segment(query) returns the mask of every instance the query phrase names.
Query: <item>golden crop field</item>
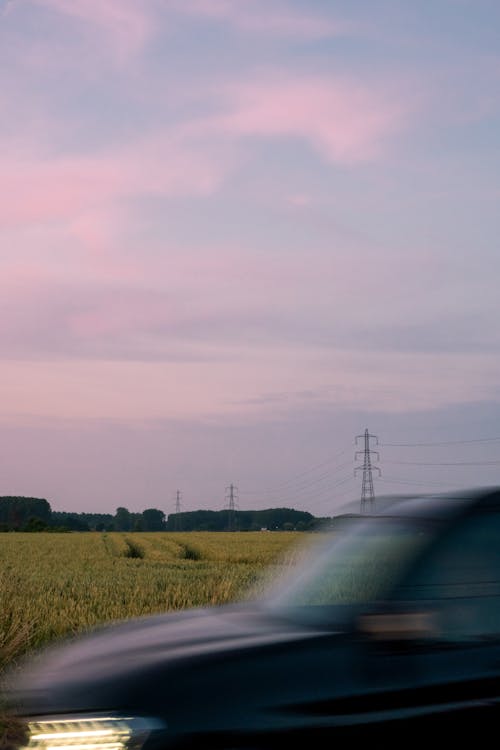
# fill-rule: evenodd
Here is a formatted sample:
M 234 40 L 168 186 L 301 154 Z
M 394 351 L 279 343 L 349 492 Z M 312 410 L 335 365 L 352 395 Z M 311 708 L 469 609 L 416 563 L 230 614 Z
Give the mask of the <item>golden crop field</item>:
M 58 638 L 78 633 L 101 623 L 162 612 L 200 606 L 223 604 L 243 598 L 268 570 L 293 563 L 295 550 L 308 534 L 303 532 L 195 532 L 118 533 L 85 532 L 81 533 L 0 533 L 0 671 L 19 657 Z

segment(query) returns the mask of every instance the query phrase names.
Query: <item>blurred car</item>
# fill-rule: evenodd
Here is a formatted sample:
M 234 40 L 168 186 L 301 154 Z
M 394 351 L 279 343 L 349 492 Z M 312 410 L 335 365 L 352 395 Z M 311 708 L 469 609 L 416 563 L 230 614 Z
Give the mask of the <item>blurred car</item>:
M 314 747 L 333 747 L 336 741 L 435 742 L 436 737 L 459 741 L 487 732 L 500 719 L 500 488 L 485 488 L 442 495 L 405 498 L 374 514 L 342 519 L 312 536 L 314 543 L 301 547 L 296 561 L 282 578 L 270 581 L 264 594 L 235 604 L 156 615 L 106 627 L 49 649 L 26 662 L 6 683 L 6 694 L 13 713 L 28 725 L 30 749 L 101 750 L 180 748 L 278 748 L 296 741 Z

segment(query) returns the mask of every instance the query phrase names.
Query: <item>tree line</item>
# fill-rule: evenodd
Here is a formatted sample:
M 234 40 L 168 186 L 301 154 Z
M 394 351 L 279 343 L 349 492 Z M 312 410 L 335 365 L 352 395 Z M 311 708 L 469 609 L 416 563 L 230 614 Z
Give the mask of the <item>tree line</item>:
M 52 510 L 50 504 L 46 499 L 30 497 L 10 496 L 0 497 L 0 531 L 113 531 L 159 531 L 165 529 L 166 521 L 164 512 L 155 508 L 149 508 L 139 513 L 132 513 L 122 507 L 117 508 L 115 514 L 59 512 Z
M 227 510 L 214 511 L 210 510 L 201 510 L 169 514 L 166 528 L 170 531 L 218 531 L 231 530 L 248 531 L 271 530 L 293 530 L 304 531 L 313 529 L 323 520 L 314 517 L 311 513 L 288 508 L 273 508 L 262 510 L 233 511 Z
M 117 508 L 115 513 L 94 513 L 53 511 L 48 501 L 42 498 L 11 496 L 0 497 L 0 531 L 119 531 L 124 532 L 155 531 L 221 531 L 232 530 L 245 531 L 272 530 L 296 530 L 300 531 L 313 530 L 326 519 L 318 519 L 308 512 L 285 508 L 247 511 L 227 510 L 214 511 L 202 510 L 169 514 L 168 519 L 162 510 L 155 508 L 148 508 L 140 512 L 132 512 L 121 506 Z

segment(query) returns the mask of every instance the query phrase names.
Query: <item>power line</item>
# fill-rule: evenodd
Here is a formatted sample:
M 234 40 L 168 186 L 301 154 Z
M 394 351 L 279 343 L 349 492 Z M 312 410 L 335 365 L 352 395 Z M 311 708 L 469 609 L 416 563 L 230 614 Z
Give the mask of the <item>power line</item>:
M 332 487 L 326 488 L 322 492 L 311 493 L 306 495 L 301 499 L 303 503 L 307 503 L 309 501 L 325 501 L 331 502 L 332 498 L 332 491 L 346 483 L 346 482 L 353 481 L 353 476 L 348 476 L 339 481 Z M 280 501 L 280 505 L 286 502 L 286 500 Z
M 390 460 L 385 462 L 387 463 L 401 465 L 428 466 L 473 466 L 496 465 L 500 464 L 500 460 L 482 461 L 474 461 L 444 462 L 429 462 L 407 461 L 392 461 Z
M 292 499 L 306 503 L 314 501 L 322 504 L 330 500 L 334 491 L 349 482 L 353 477 L 336 477 L 335 473 L 339 473 L 352 462 L 334 463 L 348 452 L 344 449 L 338 452 L 328 459 L 317 463 L 288 478 L 262 489 L 246 490 L 239 494 L 248 495 L 268 496 L 269 502 L 286 505 Z M 378 471 L 380 480 L 385 484 L 398 484 L 419 487 L 448 487 L 449 483 L 397 477 L 382 477 L 380 468 L 373 465 L 372 457 L 380 460 L 378 451 L 371 450 L 370 439 L 374 439 L 379 447 L 427 448 L 494 443 L 500 442 L 500 436 L 471 439 L 428 442 L 381 442 L 366 429 L 363 435 L 356 436 L 355 445 L 362 437 L 365 441 L 364 450 L 355 451 L 354 461 L 363 456 L 363 465 L 354 467 L 354 478 L 359 471 L 363 471 L 363 478 L 360 501 L 362 514 L 368 503 L 374 508 L 375 496 L 373 485 L 373 472 Z M 500 465 L 500 459 L 483 460 L 435 461 L 421 461 L 389 460 L 385 459 L 386 464 L 421 467 L 480 467 Z M 235 528 L 236 487 L 232 484 L 225 490 L 229 490 L 228 520 L 229 528 Z M 180 493 L 177 489 L 174 524 L 176 529 L 180 530 L 181 518 Z M 318 474 L 313 474 L 328 465 L 329 469 Z M 335 495 L 342 496 L 351 491 L 345 490 Z
M 263 494 L 271 496 L 285 492 L 292 492 L 300 491 L 325 480 L 331 476 L 329 472 L 327 472 L 315 478 L 310 479 L 297 484 L 296 486 L 290 486 L 290 488 L 280 486 L 279 491 L 260 490 L 262 491 L 244 491 L 240 494 L 250 495 L 248 494 Z
M 287 505 L 291 500 L 309 504 L 313 501 L 326 502 L 335 490 L 349 482 L 352 477 L 334 476 L 349 465 L 350 461 L 336 463 L 347 451 L 341 450 L 328 459 L 317 463 L 290 477 L 265 488 L 245 489 L 240 493 L 248 497 L 252 495 L 267 496 L 269 503 Z M 375 504 L 375 494 L 373 486 L 373 472 L 378 472 L 379 477 L 384 484 L 398 484 L 419 487 L 448 487 L 447 483 L 396 477 L 381 477 L 381 469 L 373 464 L 373 458 L 380 461 L 379 452 L 371 449 L 370 440 L 375 440 L 378 447 L 399 447 L 416 448 L 495 443 L 500 441 L 500 437 L 488 437 L 464 440 L 406 443 L 380 442 L 376 435 L 370 435 L 367 428 L 363 435 L 356 436 L 355 445 L 361 438 L 365 440 L 364 450 L 355 451 L 354 461 L 363 456 L 363 465 L 354 467 L 354 477 L 363 470 L 363 478 L 360 502 L 362 514 L 368 505 L 373 509 Z M 394 465 L 429 467 L 451 467 L 496 466 L 500 465 L 499 460 L 459 461 L 408 461 L 386 460 L 386 463 Z M 235 486 L 231 485 L 225 489 L 229 491 L 228 522 L 230 529 L 235 527 Z M 329 469 L 318 474 L 317 471 L 328 466 Z
M 353 475 L 349 475 L 338 480 L 316 491 L 311 492 L 304 490 L 301 491 L 300 495 L 295 497 L 294 502 L 299 500 L 303 503 L 325 496 L 326 492 L 328 496 L 324 499 L 331 501 L 333 490 L 349 481 L 354 481 Z M 278 505 L 285 505 L 290 502 L 290 494 L 286 496 L 273 497 L 270 501 Z
M 422 481 L 422 482 L 400 478 L 396 478 L 388 477 L 384 475 L 384 478 L 380 478 L 380 481 L 384 483 L 397 484 L 401 484 L 419 486 L 427 486 L 444 487 L 448 487 L 450 484 L 442 482 L 426 481 Z
M 277 494 L 281 495 L 286 492 L 286 494 L 294 494 L 301 493 L 309 488 L 322 482 L 324 482 L 332 478 L 331 472 L 326 472 L 315 478 L 313 478 L 297 484 L 295 487 L 291 486 L 290 488 L 282 487 L 279 492 L 274 491 L 255 491 L 253 492 L 248 490 L 241 493 L 239 493 L 245 495 L 264 494 L 272 498 Z M 352 464 L 350 460 L 339 465 L 334 468 L 338 471 Z
M 336 489 L 341 486 L 349 482 L 355 481 L 354 480 L 353 476 L 349 476 L 336 483 L 336 485 L 331 489 Z M 318 505 L 328 502 L 331 503 L 332 501 L 332 497 L 330 493 L 328 496 L 320 499 L 316 501 Z M 346 495 L 347 491 L 344 491 L 339 493 L 335 492 L 335 500 Z M 352 491 L 348 491 L 350 495 L 352 496 Z
M 494 437 L 490 438 L 483 438 L 466 440 L 433 442 L 411 443 L 378 443 L 382 447 L 430 447 L 443 446 L 467 444 L 479 443 L 496 442 L 500 441 L 500 437 Z
M 299 479 L 331 463 L 345 454 L 347 450 L 342 450 L 331 458 L 321 462 L 287 479 L 262 489 L 245 490 L 240 494 L 249 495 L 273 495 L 275 490 L 283 490 L 292 485 Z M 381 447 L 433 447 L 480 443 L 496 442 L 500 441 L 500 437 L 492 437 L 490 438 L 482 438 L 467 440 L 412 443 L 384 443 L 377 441 L 377 445 Z M 312 484 L 316 484 L 329 476 L 329 471 L 320 476 L 304 482 L 297 483 L 296 488 L 291 488 L 290 491 L 305 489 Z M 464 462 L 455 463 L 435 462 L 417 462 L 413 463 L 408 462 L 408 465 L 477 465 L 487 465 L 487 462 L 466 463 Z M 349 462 L 333 467 L 333 470 L 340 470 L 346 466 Z M 399 463 L 395 461 L 388 461 L 388 463 Z
M 313 466 L 290 478 L 272 485 L 266 488 L 253 490 L 247 490 L 242 494 L 272 494 L 274 489 L 285 489 L 287 485 L 292 484 L 297 480 L 310 473 L 331 463 L 346 454 L 346 448 L 333 456 L 329 459 Z M 341 468 L 347 464 L 343 464 L 338 467 L 333 468 L 335 469 Z

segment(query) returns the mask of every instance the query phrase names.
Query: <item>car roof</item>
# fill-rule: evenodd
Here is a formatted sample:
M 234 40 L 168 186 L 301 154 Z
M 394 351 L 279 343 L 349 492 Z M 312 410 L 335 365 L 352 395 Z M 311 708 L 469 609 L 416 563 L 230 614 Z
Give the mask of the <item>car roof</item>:
M 437 520 L 445 520 L 481 509 L 492 509 L 496 507 L 500 508 L 500 486 L 459 489 L 443 493 L 403 497 L 385 498 L 381 509 L 372 514 L 373 516 L 397 517 L 401 516 L 410 517 L 427 518 Z

